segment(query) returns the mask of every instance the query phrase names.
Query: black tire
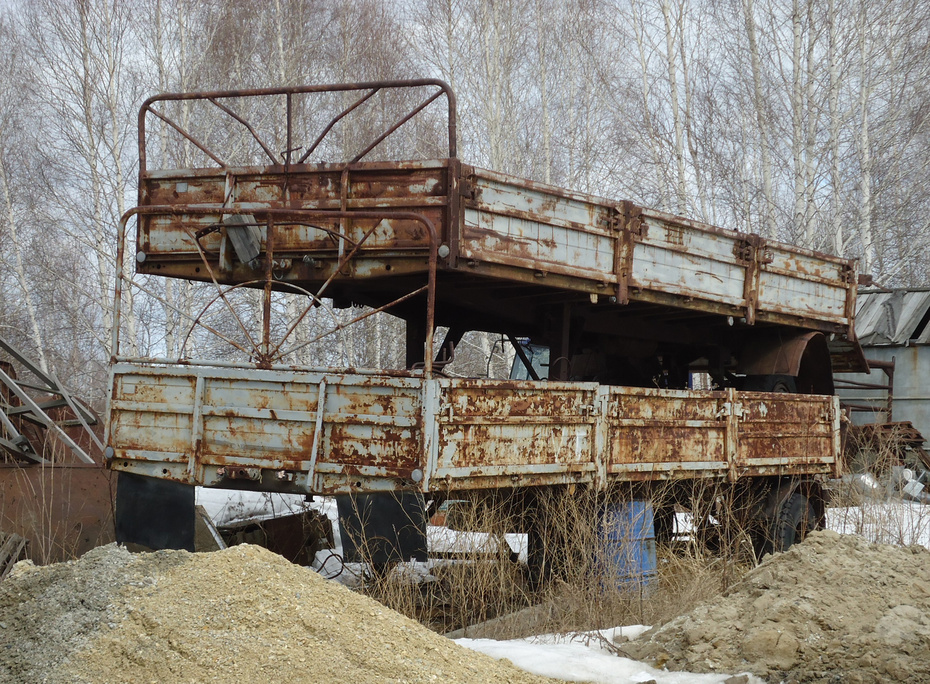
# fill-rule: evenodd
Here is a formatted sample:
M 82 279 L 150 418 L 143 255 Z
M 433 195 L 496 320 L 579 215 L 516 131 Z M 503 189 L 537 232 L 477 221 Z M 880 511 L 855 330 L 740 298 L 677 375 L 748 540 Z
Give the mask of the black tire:
M 796 393 L 796 377 L 788 375 L 750 375 L 745 378 L 743 386 L 743 390 L 766 392 L 791 393 Z
M 807 496 L 799 492 L 795 492 L 784 501 L 774 522 L 772 538 L 772 551 L 781 552 L 788 550 L 793 544 L 801 542 L 811 530 L 816 529 L 816 513 L 813 506 Z
M 657 544 L 665 546 L 671 545 L 675 537 L 676 527 L 676 518 L 674 505 L 670 504 L 665 504 L 661 505 L 656 505 L 654 509 L 654 533 Z

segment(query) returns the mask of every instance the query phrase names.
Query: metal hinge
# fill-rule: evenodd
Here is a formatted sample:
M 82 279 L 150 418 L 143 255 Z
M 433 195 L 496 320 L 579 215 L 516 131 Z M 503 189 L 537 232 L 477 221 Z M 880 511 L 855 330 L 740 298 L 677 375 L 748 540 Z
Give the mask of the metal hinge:
M 592 417 L 600 415 L 600 411 L 598 406 L 594 404 L 587 404 L 579 407 L 579 410 L 582 416 L 588 417 Z
M 440 405 L 439 409 L 437 412 L 437 417 L 444 417 L 451 422 L 454 418 L 454 405 L 451 403 L 445 403 Z
M 774 254 L 773 250 L 766 246 L 762 240 L 758 242 L 743 240 L 734 244 L 733 252 L 735 257 L 739 260 L 747 262 L 755 262 L 759 264 L 771 264 L 774 260 Z
M 721 419 L 732 415 L 738 417 L 743 417 L 743 405 L 739 402 L 733 403 L 729 402 L 725 402 L 720 405 L 715 416 L 716 419 Z
M 623 201 L 620 206 L 621 211 L 624 217 L 625 229 L 631 234 L 638 237 L 645 237 L 648 228 L 642 218 L 642 208 L 629 201 Z
M 473 201 L 480 201 L 481 191 L 477 184 L 477 178 L 475 174 L 471 174 L 462 178 L 459 184 L 459 194 L 462 198 Z

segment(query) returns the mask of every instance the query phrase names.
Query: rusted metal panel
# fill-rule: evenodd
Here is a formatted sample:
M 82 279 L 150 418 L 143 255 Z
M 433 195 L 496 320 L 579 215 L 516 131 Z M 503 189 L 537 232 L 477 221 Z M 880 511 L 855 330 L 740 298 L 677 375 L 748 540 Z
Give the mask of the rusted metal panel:
M 93 548 L 114 541 L 113 510 L 115 476 L 101 466 L 71 463 L 20 465 L 4 463 L 0 465 L 0 532 L 19 534 L 29 541 L 28 556 L 37 563 L 43 564 L 74 559 Z
M 569 276 L 601 284 L 618 284 L 621 303 L 638 299 L 680 307 L 741 316 L 751 323 L 757 319 L 845 332 L 851 331 L 852 313 L 847 308 L 849 293 L 855 290 L 854 265 L 852 261 L 763 240 L 757 236 L 728 231 L 647 209 L 636 208 L 636 221 L 625 226 L 616 217 L 632 213 L 627 205 L 472 168 L 465 181 L 472 187 L 465 204 L 462 233 L 462 257 L 477 262 L 532 270 L 538 277 Z
M 673 294 L 730 306 L 735 310 L 745 308 L 744 289 L 746 265 L 733 253 L 741 242 L 737 233 L 723 234 L 702 230 L 688 224 L 646 216 L 642 239 L 635 244 L 631 285 L 637 288 Z
M 113 449 L 111 468 L 195 484 L 222 485 L 233 479 L 252 489 L 324 493 L 418 489 L 429 491 L 584 482 L 602 486 L 608 481 L 703 477 L 732 478 L 759 475 L 836 473 L 839 454 L 839 418 L 835 397 L 736 392 L 697 392 L 603 386 L 593 383 L 502 381 L 338 373 L 330 370 L 259 369 L 200 365 L 117 363 L 113 368 L 109 445 Z
M 794 472 L 830 474 L 837 465 L 839 424 L 835 397 L 727 391 L 723 392 L 693 392 L 611 387 L 609 391 L 608 415 L 609 475 L 631 470 L 660 477 L 691 476 L 697 471 L 725 474 L 732 479 L 740 476 Z
M 197 280 L 211 280 L 211 269 L 220 282 L 241 282 L 258 278 L 260 272 L 238 263 L 221 227 L 224 208 L 234 207 L 260 217 L 273 208 L 280 213 L 274 248 L 278 264 L 276 279 L 302 283 L 322 281 L 332 275 L 334 262 L 347 246 L 364 242 L 364 251 L 339 271 L 339 277 L 369 277 L 402 268 L 404 259 L 416 258 L 416 272 L 426 273 L 423 255 L 429 249 L 430 237 L 421 222 L 405 217 L 402 212 L 417 212 L 439 227 L 446 226 L 448 161 L 423 162 L 416 167 L 406 164 L 307 165 L 284 167 L 259 167 L 179 172 L 152 172 L 140 179 L 147 202 L 142 206 L 161 206 L 172 211 L 140 215 L 136 247 L 137 271 Z M 327 219 L 303 216 L 299 212 L 308 208 L 320 211 L 350 211 L 383 210 L 377 218 Z M 261 253 L 267 250 L 267 229 L 259 224 Z M 197 214 L 185 209 L 195 207 L 200 210 Z M 445 232 L 440 239 L 449 242 Z
M 109 444 L 114 448 L 110 467 L 191 483 L 215 485 L 244 477 L 257 489 L 268 488 L 284 491 L 349 491 L 355 482 L 398 480 L 389 489 L 408 483 L 414 470 L 423 468 L 420 458 L 420 381 L 412 378 L 232 368 L 116 364 L 114 368 L 110 405 Z M 133 465 L 149 463 L 149 467 L 135 469 Z
M 472 200 L 466 203 L 460 250 L 462 258 L 523 267 L 528 270 L 588 278 L 606 282 L 617 281 L 613 271 L 616 234 L 609 229 L 613 209 L 610 204 L 570 193 L 519 182 L 512 178 L 473 168 L 468 180 L 472 185 Z
M 678 474 L 688 477 L 696 471 L 725 473 L 730 455 L 727 443 L 727 409 L 725 393 L 671 391 L 643 388 L 608 387 L 607 392 L 607 476 L 622 477 L 625 472 L 653 473 L 662 478 Z
M 811 473 L 820 473 L 837 476 L 840 461 L 837 457 L 839 440 L 839 411 L 837 397 L 796 395 L 781 393 L 742 393 L 739 402 L 740 419 L 739 451 L 735 460 L 737 475 L 763 468 L 785 466 Z
M 776 243 L 768 243 L 765 248 L 767 262 L 761 270 L 759 280 L 759 309 L 773 315 L 798 316 L 800 322 L 813 319 L 850 326 L 850 313 L 847 309 L 847 298 L 850 290 L 855 290 L 855 273 L 851 262 L 838 258 Z
M 483 487 L 482 483 L 515 477 L 546 477 L 548 481 L 561 479 L 569 481 L 592 480 L 596 465 L 595 443 L 598 384 L 590 383 L 545 383 L 442 379 L 438 381 L 439 399 L 437 408 L 438 438 L 436 463 L 430 474 L 430 481 L 434 487 Z

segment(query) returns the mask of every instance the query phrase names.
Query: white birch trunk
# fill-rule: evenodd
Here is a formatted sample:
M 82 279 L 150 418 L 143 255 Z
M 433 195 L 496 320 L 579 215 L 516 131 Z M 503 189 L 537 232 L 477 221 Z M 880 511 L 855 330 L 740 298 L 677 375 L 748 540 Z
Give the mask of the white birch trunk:
M 862 245 L 863 273 L 870 274 L 875 264 L 875 249 L 871 215 L 872 199 L 872 169 L 869 110 L 869 100 L 871 93 L 871 42 L 869 34 L 867 3 L 863 0 L 858 19 L 858 44 L 861 72 L 859 97 L 858 101 L 859 127 L 857 139 L 857 147 L 860 163 L 858 221 L 859 238 Z
M 542 0 L 535 0 L 536 18 L 536 47 L 540 103 L 542 122 L 543 154 L 543 179 L 547 184 L 552 182 L 551 122 L 549 108 L 548 77 L 548 56 L 546 48 L 546 33 L 545 26 L 548 16 Z
M 761 61 L 757 39 L 756 23 L 754 13 L 753 0 L 743 0 L 744 19 L 749 47 L 753 85 L 753 104 L 758 130 L 763 182 L 763 218 L 765 235 L 771 239 L 777 238 L 777 229 L 774 210 L 775 206 L 773 185 L 773 173 L 770 146 L 770 127 L 761 80 Z
M 672 18 L 669 0 L 662 0 L 661 7 L 665 24 L 667 73 L 670 95 L 670 104 L 672 112 L 675 140 L 674 152 L 676 164 L 676 212 L 683 215 L 687 212 L 686 180 L 684 142 L 684 136 L 679 103 L 679 97 L 677 81 L 677 57 L 676 53 L 680 46 L 676 46 L 676 37 L 679 33 Z
M 693 86 L 690 76 L 690 59 L 687 54 L 685 24 L 687 3 L 683 0 L 679 4 L 679 33 L 680 57 L 682 73 L 682 82 L 685 98 L 685 106 L 683 116 L 688 149 L 694 175 L 699 209 L 703 220 L 713 222 L 712 212 L 710 212 L 704 175 L 704 166 L 699 155 L 697 135 L 694 131 Z
M 22 247 L 19 239 L 18 222 L 14 207 L 12 194 L 4 163 L 0 159 L 0 184 L 3 190 L 4 202 L 7 218 L 7 229 L 13 246 L 14 258 L 13 266 L 17 282 L 21 291 L 22 298 L 25 304 L 30 326 L 32 340 L 37 352 L 40 368 L 47 373 L 49 369 L 45 352 L 45 346 L 38 322 L 32 290 L 27 279 Z
M 652 117 L 652 99 L 649 78 L 648 58 L 645 42 L 645 35 L 646 29 L 641 6 L 637 12 L 638 0 L 631 1 L 635 13 L 632 18 L 635 40 L 637 44 L 639 61 L 639 71 L 642 82 L 641 94 L 642 98 L 643 116 L 646 126 L 653 165 L 656 172 L 657 189 L 660 199 L 660 208 L 667 211 L 671 209 L 668 197 L 664 160 L 661 151 L 660 138 Z
M 845 244 L 840 201 L 842 189 L 840 162 L 840 135 L 841 119 L 839 108 L 840 81 L 838 51 L 839 31 L 835 0 L 828 0 L 828 22 L 829 32 L 828 53 L 829 87 L 828 101 L 829 113 L 829 144 L 831 191 L 830 206 L 830 225 L 833 251 L 840 256 L 845 253 Z

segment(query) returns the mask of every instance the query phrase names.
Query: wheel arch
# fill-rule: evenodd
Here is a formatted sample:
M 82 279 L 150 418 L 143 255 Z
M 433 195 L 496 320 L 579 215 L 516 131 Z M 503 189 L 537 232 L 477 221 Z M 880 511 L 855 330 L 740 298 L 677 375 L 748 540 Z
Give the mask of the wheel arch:
M 835 391 L 830 354 L 825 335 L 820 332 L 807 332 L 786 336 L 779 334 L 761 340 L 757 339 L 745 347 L 741 355 L 738 371 L 749 376 L 778 375 L 788 375 L 796 378 L 796 391 L 800 393 L 833 395 Z

